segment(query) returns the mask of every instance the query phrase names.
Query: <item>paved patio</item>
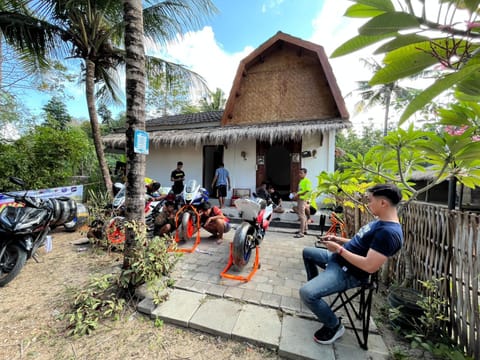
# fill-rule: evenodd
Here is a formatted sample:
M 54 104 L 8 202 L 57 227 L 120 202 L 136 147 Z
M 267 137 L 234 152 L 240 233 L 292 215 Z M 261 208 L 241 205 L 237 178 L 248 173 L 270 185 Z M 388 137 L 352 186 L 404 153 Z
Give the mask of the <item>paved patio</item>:
M 388 359 L 388 351 L 372 320 L 367 351 L 361 350 L 345 316 L 344 324 L 347 330 L 344 336 L 332 345 L 318 345 L 313 340 L 313 334 L 321 325 L 299 299 L 298 289 L 305 282 L 306 276 L 301 256 L 302 248 L 313 245 L 319 230 L 311 230 L 308 236 L 300 239 L 292 238 L 295 224 L 282 220 L 278 228 L 273 221 L 260 248 L 260 268 L 249 282 L 242 282 L 220 277 L 220 273 L 227 264 L 229 256 L 229 242 L 233 239 L 234 229 L 225 235 L 225 242 L 218 246 L 214 240 L 208 239 L 208 233 L 202 231 L 202 240 L 195 252 L 184 254 L 177 264 L 173 274 L 175 285 L 167 301 L 156 307 L 148 296 L 139 304 L 139 311 L 149 314 L 153 318 L 160 318 L 167 322 L 200 330 L 212 334 L 254 343 L 275 349 L 281 359 Z M 252 270 L 253 258 L 242 272 L 229 271 L 229 273 L 246 276 Z M 228 208 L 223 212 L 235 219 L 235 214 L 229 214 Z M 187 243 L 186 247 L 191 247 L 192 243 Z

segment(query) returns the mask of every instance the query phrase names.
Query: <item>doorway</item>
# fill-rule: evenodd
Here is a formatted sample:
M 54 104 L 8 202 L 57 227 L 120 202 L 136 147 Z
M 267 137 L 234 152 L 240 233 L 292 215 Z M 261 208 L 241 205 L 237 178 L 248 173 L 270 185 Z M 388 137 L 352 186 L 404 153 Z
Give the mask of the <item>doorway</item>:
M 203 149 L 203 186 L 209 193 L 211 198 L 216 198 L 216 194 L 211 186 L 215 173 L 215 171 L 223 161 L 224 151 L 224 147 L 221 145 L 205 145 Z
M 274 185 L 276 189 L 282 195 L 282 199 L 288 200 L 288 194 L 297 187 L 298 180 L 298 171 L 300 164 L 292 158 L 292 154 L 298 154 L 301 147 L 301 142 L 296 142 L 292 141 L 271 143 L 257 141 L 257 161 L 256 184 L 257 188 L 264 181 Z

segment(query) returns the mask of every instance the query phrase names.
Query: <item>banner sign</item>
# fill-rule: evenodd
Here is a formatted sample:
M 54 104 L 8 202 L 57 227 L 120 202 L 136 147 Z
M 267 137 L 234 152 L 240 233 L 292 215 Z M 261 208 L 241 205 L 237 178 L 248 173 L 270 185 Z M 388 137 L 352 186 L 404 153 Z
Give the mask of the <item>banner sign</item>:
M 71 186 L 59 187 L 55 188 L 36 190 L 28 190 L 27 195 L 37 197 L 44 199 L 60 197 L 64 196 L 72 199 L 78 202 L 83 202 L 83 185 L 73 185 Z M 3 194 L 0 194 L 0 209 L 9 204 L 14 203 L 14 199 Z M 12 194 L 23 195 L 26 191 L 17 191 L 15 192 L 11 192 Z

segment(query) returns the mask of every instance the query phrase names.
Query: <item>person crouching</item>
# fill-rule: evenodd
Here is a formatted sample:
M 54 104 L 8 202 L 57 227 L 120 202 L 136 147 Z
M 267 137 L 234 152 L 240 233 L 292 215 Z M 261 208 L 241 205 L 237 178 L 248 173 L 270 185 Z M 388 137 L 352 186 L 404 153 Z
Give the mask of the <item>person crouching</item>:
M 231 226 L 229 220 L 217 206 L 213 206 L 208 202 L 204 202 L 199 206 L 200 220 L 201 226 L 207 231 L 213 235 L 209 238 L 216 239 L 217 244 L 221 244 L 223 241 L 223 234 L 231 230 Z

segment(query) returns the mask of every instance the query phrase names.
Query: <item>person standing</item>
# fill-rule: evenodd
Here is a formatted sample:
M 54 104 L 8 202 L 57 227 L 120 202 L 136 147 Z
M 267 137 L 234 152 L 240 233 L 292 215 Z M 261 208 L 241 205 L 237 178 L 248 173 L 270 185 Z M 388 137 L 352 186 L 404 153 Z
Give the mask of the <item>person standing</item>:
M 224 168 L 224 163 L 220 163 L 219 167 L 215 170 L 215 175 L 212 181 L 211 187 L 216 189 L 217 194 L 219 201 L 219 207 L 222 208 L 224 207 L 225 198 L 227 195 L 227 189 L 230 190 L 231 183 L 228 170 Z
M 331 235 L 324 236 L 321 241 L 325 248 L 305 247 L 302 254 L 308 282 L 299 289 L 300 298 L 304 303 L 317 317 L 324 326 L 314 333 L 314 341 L 321 344 L 330 344 L 343 335 L 345 330 L 341 322 L 341 318 L 337 317 L 328 304 L 323 298 L 332 294 L 344 291 L 351 288 L 357 287 L 368 281 L 369 274 L 377 272 L 387 259 L 399 251 L 403 244 L 403 234 L 397 211 L 397 206 L 402 198 L 401 190 L 394 184 L 379 184 L 367 189 L 368 207 L 376 219 L 362 227 L 352 239 Z M 319 267 L 325 270 L 319 273 Z
M 185 174 L 183 170 L 183 162 L 179 161 L 178 163 L 177 161 L 177 168 L 172 171 L 171 174 L 171 180 L 173 183 L 172 190 L 175 195 L 179 194 L 183 191 L 184 187 Z
M 295 233 L 294 238 L 300 238 L 304 237 L 307 233 L 308 228 L 308 224 L 306 215 L 305 210 L 312 188 L 311 181 L 307 177 L 307 168 L 301 168 L 299 172 L 300 180 L 298 186 L 298 191 L 294 195 L 294 199 L 297 200 L 297 209 L 300 220 L 300 229 Z

